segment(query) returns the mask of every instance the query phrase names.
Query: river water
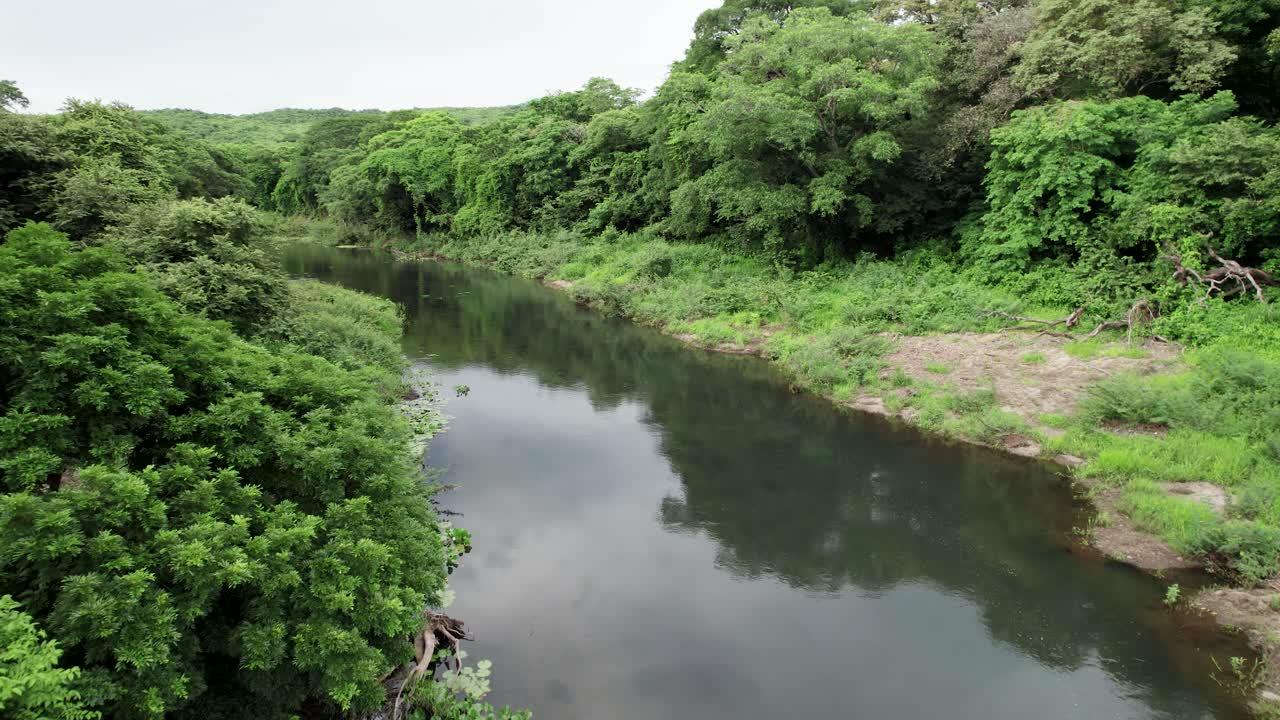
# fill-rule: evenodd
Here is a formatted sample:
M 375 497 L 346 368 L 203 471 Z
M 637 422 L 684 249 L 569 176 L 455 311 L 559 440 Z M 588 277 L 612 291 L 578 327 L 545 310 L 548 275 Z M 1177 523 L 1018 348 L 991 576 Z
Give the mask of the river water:
M 369 251 L 302 246 L 287 252 L 290 272 L 388 297 L 404 306 L 408 322 L 405 351 L 429 367 L 449 398 L 450 429 L 433 441 L 428 459 L 454 487 L 440 501 L 474 537 L 475 548 L 452 578 L 458 599 L 449 611 L 475 631 L 469 656 L 494 660 L 493 702 L 531 707 L 544 720 L 807 718 L 882 720 L 1245 718 L 1236 701 L 1209 674 L 1239 648 L 1195 619 L 1163 608 L 1163 583 L 1080 550 L 1071 533 L 1089 519 L 1054 468 L 937 441 L 874 417 L 844 412 L 819 399 L 794 394 L 763 361 L 697 352 L 654 332 L 598 317 L 536 283 L 451 264 L 397 261 Z

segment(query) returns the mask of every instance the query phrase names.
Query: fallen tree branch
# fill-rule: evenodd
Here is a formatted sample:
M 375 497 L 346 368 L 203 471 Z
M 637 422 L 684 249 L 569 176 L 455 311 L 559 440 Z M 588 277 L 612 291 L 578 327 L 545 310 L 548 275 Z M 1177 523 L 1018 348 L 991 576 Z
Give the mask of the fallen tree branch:
M 1127 328 L 1127 323 L 1123 321 L 1104 321 L 1095 327 L 1091 332 L 1084 336 L 1085 341 L 1091 339 L 1106 330 Z
M 1268 273 L 1260 269 L 1247 267 L 1234 260 L 1223 258 L 1211 246 L 1207 246 L 1208 253 L 1213 260 L 1219 263 L 1220 267 L 1202 273 L 1186 266 L 1181 256 L 1166 245 L 1167 254 L 1160 257 L 1174 265 L 1173 279 L 1185 288 L 1193 280 L 1204 287 L 1205 293 L 1198 301 L 1202 303 L 1216 293 L 1221 297 L 1229 297 L 1234 295 L 1247 293 L 1252 289 L 1255 299 L 1263 304 L 1267 301 L 1261 286 L 1277 284 L 1276 280 Z
M 1063 333 L 1053 332 L 1049 329 L 1062 325 L 1069 329 L 1076 326 L 1084 313 L 1084 307 L 1079 307 L 1067 316 L 1055 321 L 1047 321 L 1029 317 L 1012 315 L 1002 311 L 990 311 L 983 313 L 981 317 L 1001 317 L 1015 322 L 1035 324 L 1041 326 L 1038 334 L 1060 337 L 1071 337 Z M 1014 326 L 1001 329 L 1017 331 L 1038 329 L 1034 327 L 1020 327 Z

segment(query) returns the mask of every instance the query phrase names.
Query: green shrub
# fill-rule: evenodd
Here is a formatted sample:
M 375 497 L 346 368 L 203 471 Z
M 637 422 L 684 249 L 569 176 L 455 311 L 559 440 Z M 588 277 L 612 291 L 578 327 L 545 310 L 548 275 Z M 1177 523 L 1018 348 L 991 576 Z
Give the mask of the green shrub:
M 10 233 L 0 250 L 0 373 L 7 378 L 0 400 L 0 593 L 21 593 L 28 612 L 82 668 L 82 687 L 114 718 L 153 718 L 179 713 L 265 718 L 286 716 L 308 699 L 336 710 L 367 711 L 382 703 L 382 675 L 411 655 L 405 639 L 422 624 L 422 610 L 444 587 L 444 557 L 425 488 L 408 454 L 410 430 L 383 384 L 389 369 L 349 369 L 290 347 L 269 348 L 244 341 L 226 327 L 183 311 L 110 248 L 72 250 L 67 239 L 46 226 L 29 225 Z M 363 347 L 343 348 L 336 332 L 322 339 L 333 355 L 354 366 L 365 356 L 385 359 Z
M 399 340 L 404 320 L 400 308 L 388 300 L 352 292 L 331 285 L 309 280 L 289 281 L 286 309 L 280 313 L 263 334 L 267 337 L 282 340 L 307 353 L 322 357 L 349 370 L 356 370 L 370 366 L 388 371 L 398 376 L 404 361 Z
M 78 668 L 59 668 L 58 663 L 62 653 L 56 642 L 47 640 L 45 634 L 9 595 L 0 596 L 0 716 L 14 720 L 97 720 L 99 713 L 86 709 L 79 691 L 75 689 L 79 672 Z
M 1221 555 L 1228 559 L 1229 568 L 1247 585 L 1259 585 L 1280 572 L 1280 528 L 1249 521 L 1229 521 L 1206 531 L 1195 549 L 1201 553 Z

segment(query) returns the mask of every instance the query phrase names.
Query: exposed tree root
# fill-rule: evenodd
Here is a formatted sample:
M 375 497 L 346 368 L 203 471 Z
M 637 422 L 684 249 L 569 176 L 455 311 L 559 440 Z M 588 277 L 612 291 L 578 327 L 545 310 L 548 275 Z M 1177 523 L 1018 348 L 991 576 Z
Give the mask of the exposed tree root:
M 406 688 L 433 674 L 434 670 L 434 656 L 437 650 L 442 647 L 451 650 L 451 657 L 445 661 L 447 667 L 451 660 L 456 672 L 461 670 L 461 661 L 459 655 L 461 641 L 471 639 L 467 636 L 463 622 L 442 614 L 426 609 L 425 614 L 427 622 L 422 632 L 414 637 L 415 662 L 402 681 L 396 695 L 390 720 L 400 720 L 403 710 L 402 704 L 403 696 Z
M 1146 299 L 1140 299 L 1131 306 L 1124 320 L 1102 322 L 1083 338 L 1087 340 L 1092 339 L 1105 330 L 1114 329 L 1127 329 L 1127 340 L 1131 345 L 1133 338 L 1133 332 L 1136 325 L 1152 323 L 1159 316 L 1159 312 L 1155 305 Z

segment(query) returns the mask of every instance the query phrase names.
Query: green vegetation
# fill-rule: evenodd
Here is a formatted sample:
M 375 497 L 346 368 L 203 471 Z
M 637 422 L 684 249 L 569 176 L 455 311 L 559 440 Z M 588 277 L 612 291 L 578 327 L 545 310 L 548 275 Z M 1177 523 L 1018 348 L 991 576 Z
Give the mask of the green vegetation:
M 0 84 L 0 374 L 0 590 L 20 604 L 1 615 L 42 659 L 18 665 L 27 699 L 64 716 L 286 716 L 305 703 L 360 712 L 384 700 L 380 677 L 411 654 L 405 638 L 421 629 L 423 606 L 441 598 L 449 560 L 407 451 L 411 428 L 393 408 L 403 389 L 394 309 L 381 302 L 282 278 L 256 207 L 310 220 L 329 242 L 386 242 L 568 283 L 577 301 L 715 346 L 749 346 L 778 362 L 797 387 L 849 402 L 873 394 L 926 429 L 987 444 L 1022 438 L 1088 460 L 1079 473 L 1119 490 L 1120 505 L 1138 524 L 1250 585 L 1280 572 L 1280 316 L 1259 297 L 1280 267 L 1279 3 L 1196 0 L 803 0 L 731 0 L 699 17 L 691 46 L 650 100 L 605 78 L 513 108 L 473 111 L 280 111 L 236 118 L 72 100 L 55 116 L 21 115 L 26 99 L 12 82 Z M 1113 377 L 1095 387 L 1075 415 L 1040 418 L 1058 437 L 1001 408 L 999 388 L 962 388 L 941 363 L 916 379 L 886 366 L 897 336 L 1002 330 L 1012 315 L 1046 321 L 1072 316 L 1082 329 L 1124 318 L 1126 334 L 1184 344 L 1189 352 L 1174 375 Z M 483 705 L 474 672 L 469 687 L 422 686 L 422 704 L 438 717 L 508 716 Z M 1063 349 L 1074 358 L 1140 357 L 1145 351 L 1082 332 Z M 1165 485 L 1207 480 L 1232 498 L 1224 513 L 1170 493 Z M 39 633 L 57 642 L 59 672 Z
M 124 106 L 70 101 L 62 114 L 35 117 L 0 111 L 0 231 L 0 505 L 0 715 L 18 718 L 286 717 L 374 711 L 387 701 L 383 678 L 414 655 L 409 638 L 423 629 L 425 608 L 443 603 L 460 536 L 438 521 L 429 504 L 431 492 L 411 451 L 442 422 L 429 407 L 401 411 L 406 385 L 399 309 L 387 301 L 287 277 L 279 266 L 272 222 L 244 201 L 255 198 L 254 177 L 214 147 L 184 136 Z M 413 713 L 441 706 L 436 716 L 475 717 L 494 713 L 481 699 L 486 687 L 441 685 L 429 677 Z M 6 84 L 5 108 L 22 103 Z
M 80 692 L 72 687 L 80 673 L 77 668 L 58 668 L 61 652 L 56 642 L 47 640 L 45 635 L 9 595 L 0 596 L 0 669 L 0 710 L 5 716 L 17 720 L 43 720 L 47 718 L 58 718 L 62 720 L 96 720 L 100 714 L 85 709 Z

